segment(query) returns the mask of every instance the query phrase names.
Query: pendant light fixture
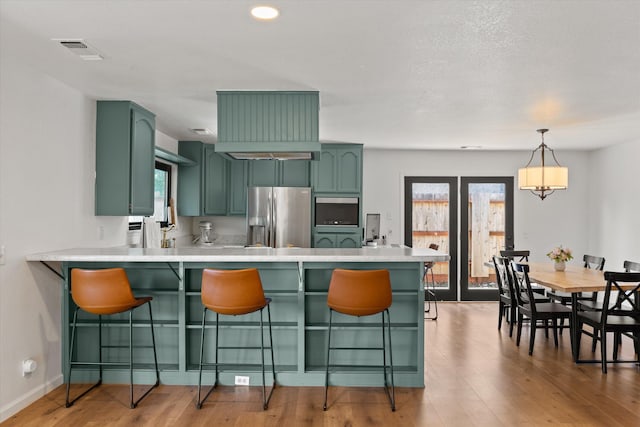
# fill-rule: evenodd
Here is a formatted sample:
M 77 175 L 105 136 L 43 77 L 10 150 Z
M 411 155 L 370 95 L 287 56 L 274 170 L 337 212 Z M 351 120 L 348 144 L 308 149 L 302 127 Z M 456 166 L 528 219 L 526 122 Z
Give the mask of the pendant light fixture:
M 518 173 L 519 189 L 524 190 L 529 190 L 538 196 L 543 200 L 550 194 L 557 190 L 563 190 L 568 188 L 568 168 L 560 165 L 555 156 L 554 151 L 545 144 L 544 139 L 544 135 L 549 129 L 538 129 L 537 132 L 541 133 L 542 142 L 532 153 L 529 161 L 525 167 L 519 169 Z M 549 165 L 545 164 L 545 156 L 546 152 L 550 152 L 556 165 Z M 540 152 L 540 165 L 532 165 L 536 152 Z

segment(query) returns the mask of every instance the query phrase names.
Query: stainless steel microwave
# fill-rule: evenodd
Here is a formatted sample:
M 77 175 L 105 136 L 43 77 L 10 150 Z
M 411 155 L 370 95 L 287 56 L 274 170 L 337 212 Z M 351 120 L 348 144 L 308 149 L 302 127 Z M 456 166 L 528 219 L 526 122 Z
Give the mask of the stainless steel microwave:
M 345 197 L 341 198 L 331 197 L 315 197 L 315 226 L 359 226 L 359 200 L 357 197 L 349 198 Z

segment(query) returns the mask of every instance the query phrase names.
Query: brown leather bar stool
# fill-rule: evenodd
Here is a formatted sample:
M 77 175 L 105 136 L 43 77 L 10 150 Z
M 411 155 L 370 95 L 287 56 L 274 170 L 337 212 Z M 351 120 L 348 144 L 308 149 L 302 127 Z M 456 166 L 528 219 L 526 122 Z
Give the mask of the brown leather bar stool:
M 327 352 L 327 359 L 325 375 L 325 396 L 323 410 L 327 411 L 327 404 L 329 369 L 330 365 L 330 350 L 362 351 L 367 350 L 383 350 L 383 366 L 385 391 L 390 401 L 392 411 L 395 411 L 395 392 L 393 376 L 393 368 L 389 308 L 392 302 L 392 295 L 390 279 L 388 270 L 355 270 L 335 269 L 332 274 L 328 294 L 327 303 L 329 307 L 329 318 Z M 382 347 L 331 347 L 331 339 L 333 311 L 352 316 L 367 316 L 382 313 Z M 387 328 L 389 344 L 389 360 L 391 379 L 391 385 L 390 389 L 387 380 L 387 367 L 385 329 L 385 312 L 387 316 Z M 366 366 L 370 367 L 381 367 L 379 366 Z
M 130 408 L 134 408 L 151 390 L 159 385 L 159 375 L 151 306 L 152 297 L 134 297 L 125 270 L 121 268 L 116 268 L 97 270 L 87 270 L 75 268 L 71 270 L 71 296 L 77 306 L 74 313 L 69 353 L 68 374 L 66 392 L 66 407 L 70 407 L 77 400 L 102 383 L 103 366 L 125 366 L 129 367 L 130 387 Z M 133 310 L 148 303 L 150 325 L 156 377 L 156 382 L 145 391 L 143 395 L 134 402 L 133 391 L 133 325 L 132 316 Z M 102 362 L 102 316 L 115 314 L 129 312 L 129 362 Z M 73 357 L 78 311 L 81 309 L 86 312 L 98 315 L 98 333 L 99 351 L 98 362 L 87 362 L 73 361 Z M 99 365 L 99 379 L 100 380 L 70 402 L 69 397 L 72 367 L 77 365 L 88 366 Z
M 225 366 L 218 361 L 218 349 L 260 349 L 261 354 L 263 409 L 266 410 L 276 384 L 275 363 L 273 348 L 270 309 L 271 298 L 265 298 L 258 270 L 253 268 L 238 270 L 224 270 L 204 269 L 202 274 L 201 297 L 204 306 L 203 313 L 198 388 L 196 409 L 200 409 L 205 401 L 218 384 L 219 376 L 219 366 Z M 247 347 L 219 346 L 219 315 L 242 315 L 252 313 L 260 310 L 260 332 L 261 340 L 260 347 Z M 206 316 L 207 310 L 215 311 L 216 317 L 215 363 L 203 363 Z M 269 331 L 269 349 L 271 353 L 271 360 L 273 380 L 270 392 L 267 397 L 265 376 L 263 311 L 266 306 L 267 310 Z M 215 382 L 201 401 L 202 366 L 215 366 Z

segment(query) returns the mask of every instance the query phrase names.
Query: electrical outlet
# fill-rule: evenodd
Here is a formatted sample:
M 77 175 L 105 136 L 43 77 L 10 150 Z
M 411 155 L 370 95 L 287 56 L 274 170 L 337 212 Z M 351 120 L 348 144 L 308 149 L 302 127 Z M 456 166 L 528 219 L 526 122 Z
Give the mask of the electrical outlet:
M 244 385 L 248 386 L 250 381 L 249 382 L 250 378 L 247 376 L 235 376 L 235 385 Z

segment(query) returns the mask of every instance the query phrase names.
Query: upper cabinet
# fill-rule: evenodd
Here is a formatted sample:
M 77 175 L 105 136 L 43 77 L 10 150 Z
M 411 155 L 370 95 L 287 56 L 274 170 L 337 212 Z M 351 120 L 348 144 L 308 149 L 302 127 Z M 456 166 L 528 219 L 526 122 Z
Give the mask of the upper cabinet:
M 249 161 L 249 186 L 275 186 L 298 187 L 310 187 L 310 161 L 294 160 L 281 161 L 279 160 L 257 160 L 255 161 Z
M 130 101 L 97 101 L 96 138 L 96 150 L 95 211 L 96 215 L 126 216 L 131 215 L 152 215 L 154 210 L 155 120 L 155 115 Z
M 215 152 L 213 145 L 203 143 L 199 141 L 179 141 L 178 154 L 193 161 L 195 165 L 179 165 L 178 190 L 178 196 L 177 207 L 179 216 L 209 216 L 244 215 L 246 211 L 247 165 L 246 161 L 230 161 Z
M 233 161 L 228 161 L 228 182 L 229 182 L 227 194 L 227 215 L 245 215 L 247 206 L 247 190 L 248 162 L 246 161 L 237 160 Z
M 316 162 L 312 162 L 311 175 L 311 182 L 315 193 L 361 193 L 362 185 L 362 144 L 322 144 L 322 151 L 320 161 Z
M 204 174 L 202 199 L 204 208 L 203 215 L 226 215 L 227 211 L 227 161 L 215 152 L 213 145 L 204 145 L 204 161 L 203 174 Z

